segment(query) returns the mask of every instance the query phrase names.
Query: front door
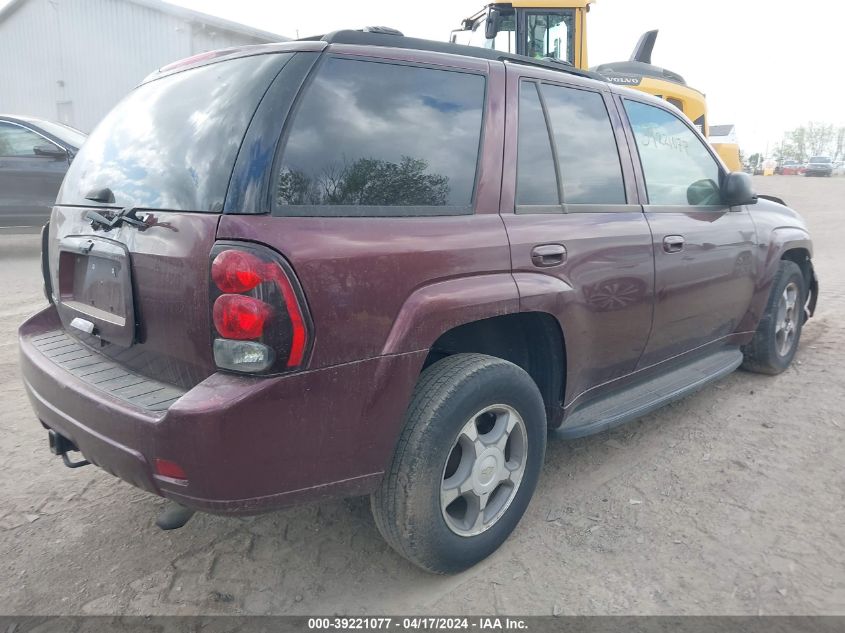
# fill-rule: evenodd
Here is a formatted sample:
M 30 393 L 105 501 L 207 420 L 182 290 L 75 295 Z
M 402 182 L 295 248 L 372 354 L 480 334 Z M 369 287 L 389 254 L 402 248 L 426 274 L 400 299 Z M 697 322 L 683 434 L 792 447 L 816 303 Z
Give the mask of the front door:
M 754 289 L 753 252 L 756 242 L 756 232 L 748 210 L 744 207 L 728 207 L 721 203 L 719 185 L 725 172 L 704 142 L 680 116 L 666 108 L 626 98 L 621 100 L 628 117 L 639 154 L 648 203 L 643 207 L 654 238 L 655 270 L 655 305 L 653 330 L 639 367 L 645 367 L 724 338 L 736 331 L 748 308 Z
M 559 321 L 565 339 L 567 363 L 565 401 L 567 405 L 592 388 L 632 372 L 646 344 L 651 325 L 654 270 L 651 233 L 637 200 L 630 160 L 621 160 L 617 142 L 627 152 L 620 119 L 603 91 L 551 71 L 532 70 L 529 78 L 512 66 L 508 68 L 508 108 L 505 165 L 517 166 L 515 177 L 504 179 L 501 209 L 511 246 L 512 269 L 520 292 L 521 309 L 551 312 Z

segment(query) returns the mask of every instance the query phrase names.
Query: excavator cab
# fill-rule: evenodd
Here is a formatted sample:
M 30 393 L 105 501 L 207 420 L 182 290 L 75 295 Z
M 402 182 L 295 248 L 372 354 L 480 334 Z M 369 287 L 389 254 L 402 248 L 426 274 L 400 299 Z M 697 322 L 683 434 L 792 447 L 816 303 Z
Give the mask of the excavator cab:
M 586 16 L 594 0 L 513 0 L 509 2 L 493 2 L 462 22 L 462 28 L 452 31 L 451 42 L 476 46 L 537 58 L 551 59 L 583 69 L 588 69 L 587 55 Z M 657 35 L 656 29 L 641 36 L 629 60 L 601 65 L 591 69 L 605 76 L 611 82 L 637 89 L 662 98 L 681 110 L 706 136 L 708 132 L 705 95 L 687 85 L 681 75 L 651 64 L 651 55 Z
M 460 29 L 451 32 L 451 42 L 515 53 L 536 58 L 552 59 L 581 68 L 587 68 L 586 35 L 586 14 L 594 0 L 515 0 L 505 3 L 498 2 L 489 4 L 476 14 L 464 20 Z

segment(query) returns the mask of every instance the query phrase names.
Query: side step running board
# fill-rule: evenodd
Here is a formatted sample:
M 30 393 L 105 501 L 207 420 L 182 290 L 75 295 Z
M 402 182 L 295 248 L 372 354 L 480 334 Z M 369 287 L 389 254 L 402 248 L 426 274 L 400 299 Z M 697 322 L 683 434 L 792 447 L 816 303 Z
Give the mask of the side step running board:
M 731 348 L 722 350 L 673 369 L 667 373 L 626 388 L 609 396 L 589 402 L 575 410 L 564 422 L 562 427 L 554 431 L 553 435 L 559 438 L 571 439 L 598 433 L 645 415 L 673 401 L 680 399 L 733 372 L 741 365 L 743 358 L 740 349 Z

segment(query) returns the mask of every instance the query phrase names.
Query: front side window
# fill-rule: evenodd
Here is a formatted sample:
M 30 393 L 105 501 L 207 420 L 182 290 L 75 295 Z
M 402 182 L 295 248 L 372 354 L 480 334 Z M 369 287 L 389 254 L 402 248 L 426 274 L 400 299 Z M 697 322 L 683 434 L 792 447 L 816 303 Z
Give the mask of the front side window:
M 644 175 L 650 205 L 665 205 L 696 206 L 720 204 L 719 182 L 720 178 L 720 168 L 701 140 L 676 116 L 661 108 L 625 99 L 625 106 L 634 134 Z
M 480 143 L 485 86 L 484 76 L 467 73 L 368 61 L 330 58 L 320 67 L 298 106 L 282 153 L 274 189 L 274 209 L 286 215 L 420 215 L 470 212 Z
M 538 58 L 550 57 L 572 63 L 574 59 L 573 51 L 574 13 L 573 9 L 561 11 L 536 13 L 526 13 L 526 54 L 531 57 Z
M 38 125 L 42 130 L 56 137 L 60 140 L 68 144 L 77 149 L 81 147 L 86 138 L 86 134 L 74 128 L 62 124 L 49 121 L 43 121 L 39 120 Z
M 35 148 L 40 145 L 50 144 L 50 142 L 37 134 L 25 128 L 9 123 L 0 122 L 0 156 L 9 157 L 36 157 Z
M 626 199 L 620 161 L 612 125 L 602 97 L 598 92 L 545 84 L 542 88 L 554 137 L 563 188 L 563 202 L 567 204 L 626 204 Z

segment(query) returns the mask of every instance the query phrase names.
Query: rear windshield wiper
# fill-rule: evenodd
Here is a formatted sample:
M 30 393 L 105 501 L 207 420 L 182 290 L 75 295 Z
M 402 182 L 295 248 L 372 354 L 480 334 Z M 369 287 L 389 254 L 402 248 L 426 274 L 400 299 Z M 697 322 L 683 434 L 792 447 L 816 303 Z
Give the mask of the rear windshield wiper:
M 91 221 L 92 228 L 99 226 L 103 228 L 107 231 L 123 223 L 126 223 L 141 228 L 147 228 L 146 222 L 136 217 L 137 209 L 133 207 L 128 207 L 123 209 L 111 218 L 92 210 L 87 211 L 86 218 Z

